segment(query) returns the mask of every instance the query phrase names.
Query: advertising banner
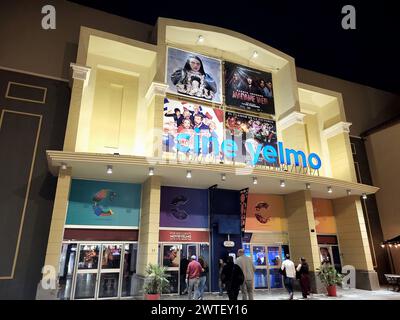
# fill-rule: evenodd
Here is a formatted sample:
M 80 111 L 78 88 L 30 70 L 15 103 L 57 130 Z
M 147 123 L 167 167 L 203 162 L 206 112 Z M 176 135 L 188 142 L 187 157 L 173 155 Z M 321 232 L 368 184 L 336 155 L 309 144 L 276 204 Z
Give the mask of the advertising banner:
M 225 62 L 224 73 L 225 71 L 225 102 L 228 106 L 237 107 L 246 110 L 263 113 L 271 114 L 275 114 L 273 91 L 272 84 L 272 74 L 264 71 L 257 70 L 247 67 L 228 62 Z
M 283 197 L 278 195 L 258 194 L 249 193 L 248 197 L 246 223 L 246 232 L 262 231 L 281 232 L 287 232 L 287 221 L 285 215 L 284 204 Z
M 203 106 L 198 104 L 184 102 L 165 98 L 164 103 L 163 132 L 163 151 L 176 153 L 179 152 L 189 157 L 195 155 L 200 155 L 214 157 L 219 156 L 220 152 L 219 147 L 223 139 L 223 110 Z
M 77 180 L 72 180 L 67 213 L 66 225 L 98 226 L 121 227 L 138 227 L 139 223 L 140 213 L 141 185 L 137 184 L 121 183 L 99 181 Z
M 161 187 L 161 194 L 160 217 L 160 227 L 194 228 L 209 228 L 208 205 L 208 190 L 183 188 L 177 187 Z
M 178 94 L 217 103 L 222 103 L 221 80 L 222 72 L 221 61 L 213 58 L 207 57 L 203 55 L 169 47 L 167 52 L 168 57 L 166 77 L 166 81 L 169 86 L 168 91 L 175 94 Z
M 227 159 L 228 160 L 245 163 L 249 165 L 256 165 L 256 164 L 272 166 L 279 166 L 277 143 L 276 122 L 269 119 L 265 119 L 253 116 L 229 112 L 225 112 L 225 139 L 234 141 L 235 147 L 238 149 L 234 152 L 235 156 Z

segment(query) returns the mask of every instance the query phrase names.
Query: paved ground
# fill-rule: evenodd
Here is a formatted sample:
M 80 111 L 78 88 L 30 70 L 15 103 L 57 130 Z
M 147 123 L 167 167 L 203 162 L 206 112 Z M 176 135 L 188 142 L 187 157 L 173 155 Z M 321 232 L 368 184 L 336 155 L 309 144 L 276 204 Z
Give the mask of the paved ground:
M 337 297 L 329 297 L 325 294 L 314 294 L 307 300 L 400 300 L 400 292 L 394 292 L 386 288 L 376 291 L 371 291 L 355 289 L 344 290 L 340 288 L 337 288 Z M 256 291 L 255 296 L 255 300 L 288 300 L 288 295 L 286 291 L 279 289 L 275 289 L 270 292 L 261 290 L 262 291 Z M 225 292 L 223 298 L 217 294 L 205 294 L 204 300 L 229 300 Z M 161 300 L 186 300 L 188 295 L 181 296 L 164 295 Z M 303 300 L 302 297 L 301 292 L 295 292 L 294 297 L 295 300 Z M 241 299 L 241 294 L 239 294 L 239 299 Z

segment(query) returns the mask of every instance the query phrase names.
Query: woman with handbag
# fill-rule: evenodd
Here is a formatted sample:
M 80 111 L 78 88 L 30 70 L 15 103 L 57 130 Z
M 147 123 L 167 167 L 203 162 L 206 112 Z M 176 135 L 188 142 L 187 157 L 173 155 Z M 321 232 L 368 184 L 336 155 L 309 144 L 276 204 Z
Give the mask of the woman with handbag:
M 310 289 L 309 268 L 308 263 L 307 263 L 305 258 L 302 257 L 300 260 L 300 264 L 297 266 L 296 271 L 296 278 L 299 279 L 303 298 L 306 299 L 308 295 L 310 295 L 311 290 Z

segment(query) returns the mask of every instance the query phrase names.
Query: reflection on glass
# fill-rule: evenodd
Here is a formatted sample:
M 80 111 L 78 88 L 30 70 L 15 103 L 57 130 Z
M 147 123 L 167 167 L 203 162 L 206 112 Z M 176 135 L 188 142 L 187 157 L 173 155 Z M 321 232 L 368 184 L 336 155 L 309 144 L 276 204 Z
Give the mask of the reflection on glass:
M 163 259 L 163 266 L 166 267 L 179 267 L 180 257 L 180 249 L 173 245 L 164 245 L 164 251 L 163 249 L 164 254 Z
M 98 297 L 101 298 L 112 297 L 116 297 L 118 294 L 118 289 L 119 273 L 102 273 L 100 277 L 100 281 L 99 292 Z
M 75 299 L 87 299 L 94 298 L 95 292 L 97 273 L 80 273 L 82 274 L 77 274 L 76 283 L 75 295 Z
M 66 300 L 70 299 L 72 284 L 73 273 L 74 269 L 77 246 L 76 244 L 63 244 L 61 256 L 60 260 L 59 275 L 59 283 L 60 289 L 58 292 L 58 298 L 62 300 Z
M 256 266 L 264 266 L 266 265 L 265 252 L 265 247 L 263 246 L 253 246 L 253 264 Z
M 254 284 L 256 289 L 268 288 L 267 277 L 267 269 L 258 269 L 255 271 L 254 278 Z
M 103 245 L 102 262 L 102 269 L 116 269 L 120 268 L 121 252 L 121 245 Z
M 190 257 L 194 255 L 196 255 L 197 257 L 198 253 L 197 255 L 197 250 L 196 245 L 188 245 L 187 248 L 187 256 Z
M 280 273 L 279 272 L 279 268 L 274 268 L 269 270 L 270 274 L 270 288 L 282 288 L 282 277 Z
M 125 245 L 124 256 L 123 278 L 122 283 L 122 290 L 121 295 L 124 296 L 130 296 L 134 293 L 132 291 L 133 287 L 132 282 L 133 284 L 133 276 L 136 272 L 137 245 L 138 244 L 127 244 Z
M 99 250 L 99 246 L 97 245 L 80 245 L 80 254 L 79 258 L 78 269 L 97 269 L 98 267 Z
M 279 264 L 279 247 L 268 247 L 268 260 L 269 266 L 278 266 Z
M 250 246 L 249 244 L 244 244 L 243 247 L 244 251 L 244 255 L 250 257 L 251 257 Z
M 176 271 L 167 271 L 167 278 L 169 281 L 169 290 L 165 291 L 162 292 L 164 293 L 178 293 L 178 279 L 179 275 L 177 274 L 180 272 Z
M 342 272 L 341 267 L 341 261 L 340 257 L 339 248 L 337 245 L 335 245 L 331 247 L 332 251 L 333 258 L 335 269 L 340 273 Z

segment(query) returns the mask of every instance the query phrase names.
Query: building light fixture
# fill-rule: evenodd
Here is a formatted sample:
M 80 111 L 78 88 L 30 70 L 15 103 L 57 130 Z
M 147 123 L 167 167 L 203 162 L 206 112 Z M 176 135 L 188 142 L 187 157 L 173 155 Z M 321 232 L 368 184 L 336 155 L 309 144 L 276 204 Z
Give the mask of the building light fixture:
M 382 248 L 385 248 L 385 244 L 383 242 L 381 245 Z
M 254 51 L 252 55 L 252 59 L 253 57 L 254 59 L 258 57 L 258 52 L 256 51 Z
M 221 174 L 221 179 L 222 181 L 226 181 L 226 174 L 224 173 Z
M 253 177 L 253 183 L 254 185 L 258 184 L 258 180 L 257 177 Z
M 310 183 L 306 183 L 306 189 L 309 190 L 311 189 L 311 187 Z
M 204 36 L 200 35 L 199 34 L 197 41 L 197 43 L 203 43 L 204 41 Z
M 189 179 L 193 178 L 192 177 L 191 170 L 187 170 L 186 178 Z
M 64 163 L 62 163 L 60 168 L 62 169 L 60 170 L 66 170 L 67 169 L 67 165 Z
M 329 187 L 326 189 L 328 189 L 328 193 L 332 193 L 333 191 L 331 186 L 327 186 Z
M 351 190 L 349 189 L 345 191 L 347 192 L 347 196 L 350 196 L 351 194 Z
M 365 201 L 367 198 L 367 197 L 366 193 L 362 193 L 362 197 Z
M 281 180 L 280 183 L 280 187 L 284 188 L 286 185 L 284 180 Z
M 149 168 L 148 176 L 149 174 L 149 176 L 153 176 L 154 174 L 154 168 Z
M 107 174 L 112 174 L 113 172 L 113 167 L 111 165 L 107 165 L 107 172 L 106 170 Z

